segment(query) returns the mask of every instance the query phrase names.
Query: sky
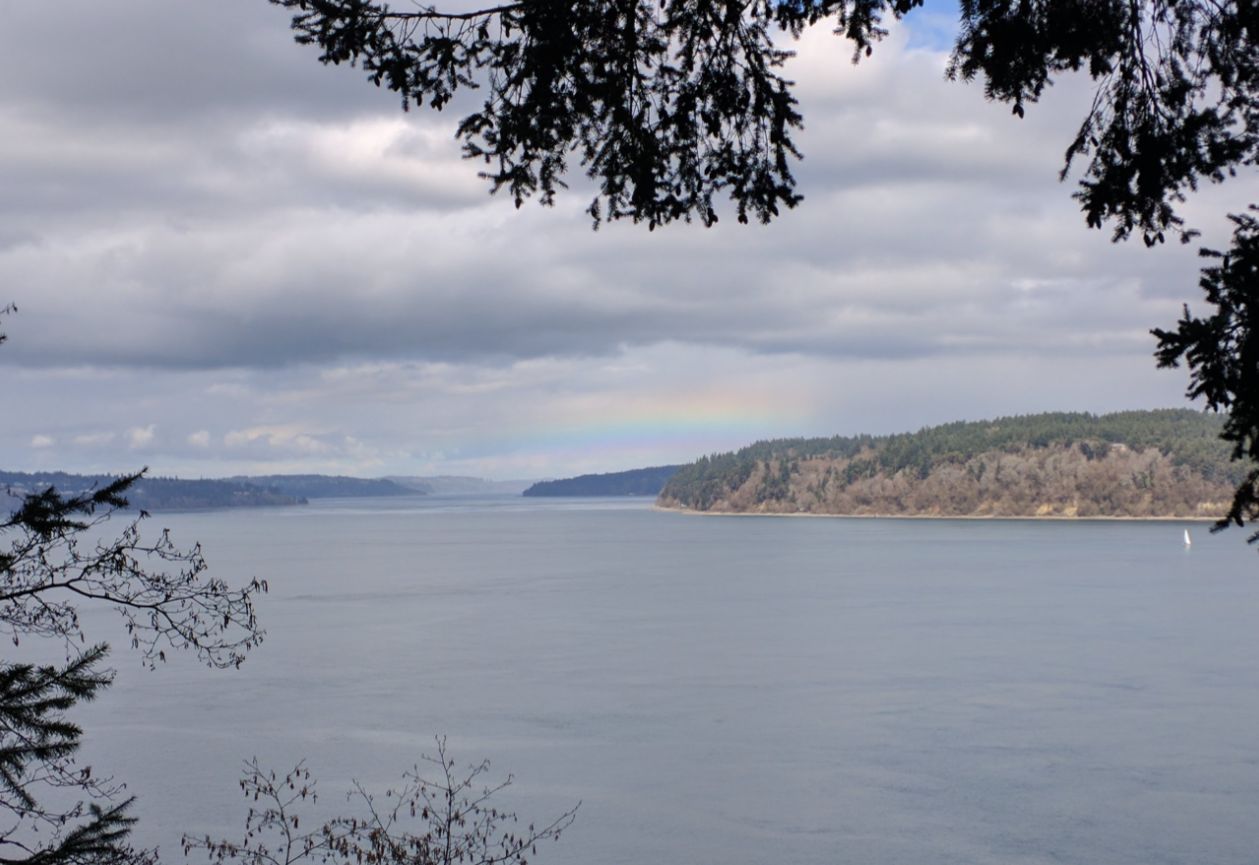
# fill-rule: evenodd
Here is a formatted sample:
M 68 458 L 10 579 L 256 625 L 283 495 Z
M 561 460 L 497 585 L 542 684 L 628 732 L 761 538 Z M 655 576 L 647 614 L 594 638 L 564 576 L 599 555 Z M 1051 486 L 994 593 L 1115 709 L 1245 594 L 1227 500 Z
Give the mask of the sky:
M 1173 325 L 1184 302 L 1199 305 L 1196 246 L 1111 244 L 1108 231 L 1089 230 L 1059 175 L 1064 150 L 1092 95 L 1087 80 L 1061 79 L 1023 120 L 944 75 L 952 20 L 945 6 L 912 16 L 856 67 L 848 45 L 821 27 L 805 36 L 788 68 L 805 116 L 796 175 L 805 202 L 768 226 L 737 224 L 729 207 L 716 227 L 608 225 L 592 232 L 580 181 L 550 209 L 490 195 L 452 138 L 457 115 L 401 109 L 354 69 L 321 67 L 313 49 L 293 43 L 285 11 L 260 0 L 60 0 L 15 0 L 0 7 L 0 301 L 19 308 L 1 321 L 0 386 L 8 399 L 0 429 L 0 469 L 128 472 L 199 477 L 286 472 L 543 478 L 681 462 L 769 437 L 899 432 L 943 422 L 1054 410 L 1104 411 L 1184 405 L 1185 371 L 1155 369 L 1150 327 Z M 1202 190 L 1183 209 L 1210 245 L 1227 245 L 1225 215 L 1259 198 L 1253 175 Z

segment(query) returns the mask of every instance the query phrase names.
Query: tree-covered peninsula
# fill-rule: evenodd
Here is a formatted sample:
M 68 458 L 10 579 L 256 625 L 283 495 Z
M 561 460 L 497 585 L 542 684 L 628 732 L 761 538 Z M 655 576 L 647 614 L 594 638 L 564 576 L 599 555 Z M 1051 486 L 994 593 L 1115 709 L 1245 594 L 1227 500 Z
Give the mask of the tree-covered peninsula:
M 128 485 L 123 508 L 155 512 L 186 510 L 300 505 L 317 498 L 422 495 L 424 491 L 406 487 L 389 480 L 317 475 L 274 475 L 217 479 L 186 479 L 171 477 L 152 477 L 143 474 Z M 0 471 L 0 511 L 7 511 L 17 506 L 25 496 L 52 488 L 65 495 L 83 495 L 109 486 L 123 476 L 102 474 L 82 475 L 56 471 L 31 473 Z
M 274 488 L 261 486 L 237 480 L 186 479 L 140 476 L 128 486 L 123 507 L 131 510 L 164 511 L 218 508 L 285 506 L 306 503 L 305 499 Z M 80 475 L 61 472 L 45 472 L 29 473 L 2 471 L 0 475 L 0 505 L 7 511 L 27 496 L 52 488 L 62 495 L 81 496 L 107 487 L 119 480 L 121 475 Z
M 529 497 L 605 496 L 658 496 L 667 482 L 682 466 L 668 465 L 601 474 L 590 474 L 564 479 L 537 482 L 524 491 L 523 495 Z
M 1105 414 L 1052 413 L 948 424 L 905 434 L 762 441 L 733 453 L 715 454 L 683 467 L 668 482 L 657 501 L 663 506 L 703 512 L 736 513 L 935 516 L 1176 517 L 1223 517 L 1244 474 L 1243 466 L 1230 460 L 1231 446 L 1219 438 L 1223 421 L 1217 416 L 1183 409 Z

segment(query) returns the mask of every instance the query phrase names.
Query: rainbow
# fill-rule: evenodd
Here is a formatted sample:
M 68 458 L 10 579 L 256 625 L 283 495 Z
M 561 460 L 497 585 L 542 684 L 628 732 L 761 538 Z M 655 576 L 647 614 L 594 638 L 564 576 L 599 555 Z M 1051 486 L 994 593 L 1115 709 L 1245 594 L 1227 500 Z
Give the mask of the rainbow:
M 761 438 L 799 434 L 799 430 L 811 426 L 811 413 L 801 405 L 788 405 L 782 394 L 765 401 L 742 393 L 736 398 L 713 395 L 698 399 L 682 397 L 670 399 L 635 400 L 568 412 L 568 422 L 551 420 L 536 426 L 517 427 L 509 438 L 500 438 L 500 444 L 509 444 L 513 450 L 590 458 L 605 456 L 615 463 L 651 456 L 673 455 L 670 459 L 691 459 L 710 452 L 740 447 Z

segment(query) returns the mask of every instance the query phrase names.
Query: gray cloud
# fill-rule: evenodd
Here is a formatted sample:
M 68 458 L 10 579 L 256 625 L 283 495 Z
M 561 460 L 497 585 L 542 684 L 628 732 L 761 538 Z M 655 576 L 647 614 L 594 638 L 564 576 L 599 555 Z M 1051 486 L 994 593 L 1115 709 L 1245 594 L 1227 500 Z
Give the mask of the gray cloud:
M 39 111 L 68 112 L 89 122 L 125 123 L 149 128 L 210 118 L 226 124 L 245 114 L 279 110 L 300 115 L 345 116 L 396 108 L 399 103 L 391 94 L 373 92 L 356 70 L 318 67 L 315 50 L 295 45 L 289 36 L 287 13 L 260 0 L 217 0 L 213 5 L 185 0 L 126 0 L 105 4 L 83 0 L 65 0 L 52 8 L 42 3 L 7 3 L 0 11 L 0 101 Z
M 253 471 L 327 471 L 359 474 L 458 471 L 506 477 L 538 477 L 683 460 L 770 436 L 898 431 L 938 422 L 1051 409 L 1094 410 L 1176 404 L 1182 383 L 1175 374 L 1154 375 L 1144 357 L 1118 356 L 1099 369 L 1097 361 L 1064 351 L 1060 357 L 986 356 L 878 360 L 765 355 L 691 345 L 665 344 L 590 360 L 547 358 L 492 367 L 445 363 L 381 362 L 230 371 L 29 370 L 3 375 L 7 395 L 25 410 L 0 430 L 0 450 L 9 465 L 116 472 L 148 465 L 158 472 L 214 476 Z M 152 439 L 132 449 L 131 432 L 151 428 Z M 55 447 L 33 447 L 37 435 L 53 440 Z M 205 432 L 205 445 L 190 440 Z
M 451 141 L 449 125 L 428 115 L 363 114 L 373 100 L 358 81 L 355 102 L 336 88 L 316 104 L 286 99 L 292 86 L 308 88 L 326 72 L 294 47 L 272 8 L 245 2 L 233 24 L 223 10 L 175 14 L 168 5 L 135 2 L 114 17 L 90 5 L 70 29 L 77 73 L 47 68 L 48 57 L 14 49 L 8 63 L 29 62 L 40 85 L 9 95 L 22 133 L 0 148 L 0 171 L 12 190 L 0 223 L 38 232 L 0 252 L 0 276 L 45 338 L 14 344 L 11 359 L 32 364 L 94 363 L 182 368 L 269 365 L 379 356 L 491 362 L 550 355 L 584 357 L 671 340 L 771 351 L 878 358 L 1056 348 L 1069 338 L 1082 351 L 1114 351 L 1116 327 L 1138 334 L 1148 325 L 1140 304 L 1126 322 L 1089 314 L 1096 297 L 1153 269 L 1083 230 L 1064 189 L 1054 179 L 1059 156 L 1046 127 L 1061 137 L 1081 88 L 1022 124 L 998 116 L 973 91 L 942 81 L 941 57 L 891 43 L 856 69 L 835 62 L 830 39 L 809 39 L 796 63 L 811 124 L 801 176 L 807 203 L 769 228 L 673 226 L 650 235 L 631 225 L 590 233 L 579 188 L 555 212 L 514 214 L 506 201 L 490 201 Z M 1048 315 L 1028 325 L 1009 301 L 1027 283 L 1054 285 L 1070 317 Z M 13 32 L 41 33 L 49 18 L 25 9 Z M 1191 286 L 1196 262 L 1184 254 L 1174 267 Z M 78 86 L 84 67 L 102 69 L 87 91 Z M 80 45 L 83 29 L 100 37 Z
M 0 161 L 0 303 L 17 300 L 22 313 L 6 322 L 0 379 L 25 409 L 0 438 L 4 462 L 119 469 L 139 459 L 203 473 L 303 467 L 373 473 L 459 466 L 503 475 L 605 469 L 589 418 L 658 418 L 659 441 L 619 451 L 626 462 L 678 459 L 764 435 L 898 429 L 962 416 L 1055 408 L 1102 408 L 1175 403 L 1182 384 L 1151 369 L 1149 327 L 1174 321 L 1181 301 L 1196 299 L 1194 250 L 1111 245 L 1105 232 L 1088 231 L 1056 172 L 1088 89 L 1064 80 L 1020 122 L 970 88 L 942 81 L 942 55 L 908 47 L 899 32 L 854 70 L 846 47 L 819 33 L 804 42 L 789 74 L 800 80 L 806 128 L 799 175 L 806 202 L 770 226 L 739 226 L 727 215 L 716 228 L 612 225 L 591 233 L 581 178 L 553 211 L 491 198 L 451 138 L 453 117 L 422 112 L 402 116 L 393 97 L 373 92 L 356 70 L 319 68 L 312 51 L 292 45 L 284 13 L 261 0 L 69 2 L 52 14 L 38 4 L 7 4 L 0 13 Z M 1202 194 L 1189 211 L 1217 232 L 1220 212 L 1257 195 L 1253 177 Z M 705 411 L 724 420 L 712 427 L 685 419 Z

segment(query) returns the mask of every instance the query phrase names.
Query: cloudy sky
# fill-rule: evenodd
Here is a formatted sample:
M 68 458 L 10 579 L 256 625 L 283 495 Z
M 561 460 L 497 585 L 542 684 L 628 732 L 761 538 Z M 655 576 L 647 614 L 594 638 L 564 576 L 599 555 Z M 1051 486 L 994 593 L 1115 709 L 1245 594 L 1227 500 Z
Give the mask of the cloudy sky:
M 1182 301 L 1197 301 L 1195 249 L 1173 245 L 1152 252 L 1087 229 L 1058 173 L 1062 153 L 1091 93 L 1085 82 L 1063 81 L 1021 121 L 983 99 L 981 88 L 944 81 L 949 16 L 918 14 L 854 69 L 848 46 L 823 31 L 805 38 L 791 67 L 806 120 L 798 178 L 806 202 L 770 226 L 674 226 L 651 233 L 627 223 L 591 232 L 580 188 L 549 209 L 491 197 L 451 138 L 456 116 L 399 110 L 397 99 L 368 85 L 356 69 L 320 67 L 313 50 L 293 44 L 285 12 L 260 0 L 11 0 L 0 5 L 0 296 L 20 309 L 3 321 L 0 381 L 7 398 L 0 433 L 0 468 L 122 471 L 148 464 L 156 473 L 201 476 L 302 470 L 357 475 L 458 473 L 497 478 L 536 478 L 676 462 L 772 436 L 904 431 L 939 422 L 1050 410 L 1108 410 L 1182 405 L 1184 372 L 1155 370 L 1149 327 L 1174 323 Z M 1254 177 L 1205 191 L 1186 211 L 1216 246 L 1226 242 L 1222 214 L 1259 198 Z

